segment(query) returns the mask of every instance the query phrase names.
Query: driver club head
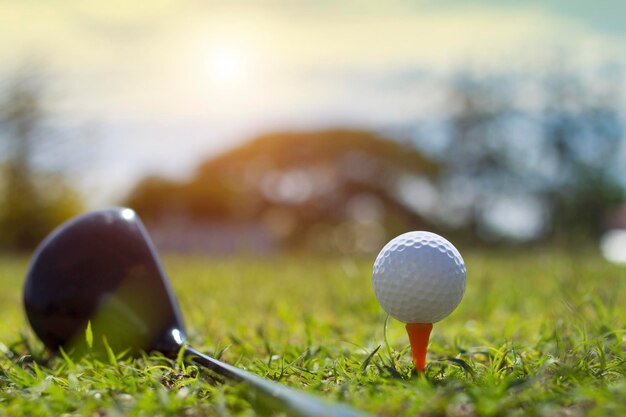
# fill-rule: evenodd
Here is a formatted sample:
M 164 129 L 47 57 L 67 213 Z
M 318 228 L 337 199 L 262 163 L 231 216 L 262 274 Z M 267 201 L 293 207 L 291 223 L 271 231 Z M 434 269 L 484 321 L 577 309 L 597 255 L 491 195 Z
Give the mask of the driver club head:
M 61 346 L 64 350 L 80 350 L 85 348 L 85 330 L 90 321 L 93 335 L 93 349 L 103 348 L 105 341 L 115 351 L 130 349 L 136 351 L 160 351 L 166 354 L 175 354 L 185 340 L 184 324 L 177 302 L 146 229 L 135 212 L 127 208 L 112 208 L 83 214 L 61 225 L 42 242 L 34 253 L 26 278 L 24 290 L 24 305 L 28 319 L 34 331 L 47 347 L 56 352 Z

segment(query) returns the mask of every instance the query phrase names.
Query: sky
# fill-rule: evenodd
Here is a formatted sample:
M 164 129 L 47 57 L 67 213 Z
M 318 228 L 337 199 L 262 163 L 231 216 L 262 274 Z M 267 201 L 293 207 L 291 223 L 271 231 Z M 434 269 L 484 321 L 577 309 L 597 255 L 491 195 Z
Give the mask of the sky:
M 439 92 L 435 75 L 454 72 L 461 68 L 479 68 L 484 71 L 513 68 L 530 70 L 560 56 L 583 68 L 626 57 L 626 1 L 598 0 L 508 1 L 504 0 L 340 1 L 184 1 L 154 0 L 147 2 L 110 1 L 0 0 L 0 80 L 7 80 L 26 65 L 38 65 L 46 75 L 50 118 L 57 126 L 59 136 L 76 137 L 70 149 L 58 147 L 50 160 L 66 167 L 92 206 L 115 204 L 140 177 L 152 172 L 184 179 L 200 161 L 262 133 L 285 129 L 308 129 L 342 125 L 384 130 L 411 125 L 437 111 Z

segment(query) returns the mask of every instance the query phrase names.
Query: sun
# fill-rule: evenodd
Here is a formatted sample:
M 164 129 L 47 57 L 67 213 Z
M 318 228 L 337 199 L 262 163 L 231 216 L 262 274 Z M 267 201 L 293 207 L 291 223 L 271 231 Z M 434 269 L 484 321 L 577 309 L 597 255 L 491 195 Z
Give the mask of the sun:
M 244 101 L 250 101 L 258 90 L 260 78 L 265 71 L 262 57 L 257 44 L 253 41 L 243 37 L 205 36 L 202 40 L 195 43 L 189 50 L 187 64 L 181 66 L 185 72 L 185 80 L 193 85 L 194 91 L 198 99 L 204 102 L 209 99 L 213 105 L 219 100 L 219 107 L 223 110 L 232 106 L 239 106 Z
M 209 60 L 209 75 L 213 83 L 219 87 L 232 87 L 245 81 L 249 68 L 244 51 L 237 45 L 229 45 L 225 44 L 216 46 L 210 51 Z

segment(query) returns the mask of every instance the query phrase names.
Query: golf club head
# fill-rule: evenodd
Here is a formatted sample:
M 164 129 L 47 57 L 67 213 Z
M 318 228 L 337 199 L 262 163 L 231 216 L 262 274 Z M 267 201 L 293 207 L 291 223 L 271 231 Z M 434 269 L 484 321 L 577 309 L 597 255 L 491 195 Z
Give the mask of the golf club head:
M 113 208 L 92 212 L 79 216 L 58 227 L 40 244 L 34 254 L 27 275 L 24 290 L 24 305 L 28 319 L 34 331 L 47 347 L 55 351 L 61 347 L 80 351 L 85 348 L 87 323 L 91 322 L 93 349 L 101 350 L 106 342 L 116 352 L 130 348 L 135 351 L 157 350 L 169 354 L 177 352 L 185 338 L 184 326 L 179 307 L 146 229 L 134 211 L 127 208 Z

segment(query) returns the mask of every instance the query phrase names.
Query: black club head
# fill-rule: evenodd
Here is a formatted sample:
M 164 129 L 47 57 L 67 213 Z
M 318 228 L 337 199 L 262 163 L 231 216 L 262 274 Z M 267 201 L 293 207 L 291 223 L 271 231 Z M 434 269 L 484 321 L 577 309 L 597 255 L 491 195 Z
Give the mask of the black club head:
M 88 213 L 66 222 L 50 234 L 38 247 L 32 259 L 24 287 L 24 306 L 30 323 L 35 332 L 48 348 L 56 351 L 60 347 L 67 349 L 84 346 L 86 325 L 91 322 L 94 348 L 104 346 L 103 337 L 115 351 L 127 349 L 151 351 L 156 350 L 169 354 L 177 352 L 185 338 L 183 321 L 178 305 L 153 245 L 141 221 L 133 210 L 125 208 L 113 208 Z

